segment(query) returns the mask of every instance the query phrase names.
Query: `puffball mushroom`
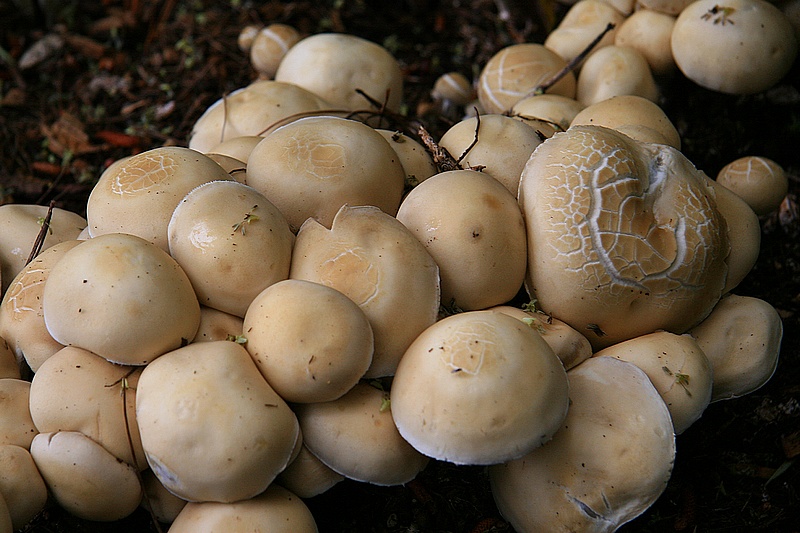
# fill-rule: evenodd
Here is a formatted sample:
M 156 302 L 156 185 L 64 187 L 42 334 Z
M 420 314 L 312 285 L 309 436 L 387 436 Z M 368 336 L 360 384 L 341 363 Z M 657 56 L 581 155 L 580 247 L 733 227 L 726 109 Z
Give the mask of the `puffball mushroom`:
M 611 532 L 644 512 L 663 492 L 671 475 L 676 449 L 670 416 L 665 404 L 644 372 L 633 364 L 607 357 L 589 359 L 569 371 L 570 407 L 563 424 L 551 441 L 514 461 L 489 467 L 489 476 L 493 495 L 500 513 L 518 531 L 554 531 Z
M 61 507 L 77 517 L 94 521 L 114 521 L 127 517 L 138 507 L 142 497 L 142 488 L 135 470 L 128 464 L 120 460 L 106 450 L 102 446 L 80 432 L 60 431 L 36 435 L 31 446 L 31 454 L 50 492 Z
M 141 473 L 144 496 L 142 506 L 146 505 L 158 521 L 162 523 L 171 524 L 188 502 L 179 498 L 167 490 L 164 486 L 151 470 L 148 469 Z
M 711 397 L 713 372 L 710 362 L 696 341 L 688 334 L 678 335 L 664 331 L 650 333 L 611 346 L 596 352 L 593 357 L 614 357 L 634 364 L 645 372 L 664 400 L 670 412 L 675 433 L 681 434 L 700 417 L 710 402 Z
M 640 51 L 633 47 L 610 45 L 594 51 L 585 61 L 578 76 L 576 99 L 585 105 L 590 105 L 618 95 L 637 95 L 652 101 L 658 100 L 659 92 L 648 63 Z
M 545 47 L 555 52 L 566 61 L 574 59 L 586 49 L 590 43 L 594 40 L 611 24 L 618 27 L 626 17 L 608 2 L 597 0 L 579 0 L 572 5 L 556 27 L 549 33 L 544 42 Z M 598 50 L 614 43 L 616 28 L 606 33 L 593 49 Z
M 261 29 L 257 32 L 249 49 L 250 64 L 261 77 L 269 79 L 274 78 L 279 66 L 289 49 L 302 39 L 299 31 L 293 27 L 285 24 L 273 23 Z
M 672 55 L 670 40 L 676 17 L 650 9 L 641 8 L 636 11 L 626 18 L 616 30 L 614 44 L 618 46 L 627 46 L 637 49 L 644 57 L 654 75 L 666 75 L 672 73 L 675 69 L 675 61 Z
M 160 147 L 132 156 L 119 164 L 110 166 L 101 176 L 93 188 L 87 201 L 87 215 L 90 237 L 96 237 L 110 233 L 126 233 L 138 236 L 155 244 L 165 251 L 168 250 L 167 226 L 174 210 L 184 196 L 196 187 L 210 181 L 232 179 L 215 161 L 196 151 L 180 147 Z
M 294 237 L 284 216 L 267 198 L 252 187 L 233 181 L 217 181 L 207 183 L 190 191 L 174 210 L 168 226 L 169 252 L 188 277 L 201 304 L 242 318 L 253 299 L 263 290 L 274 283 L 288 278 Z
M 475 90 L 470 80 L 464 75 L 458 72 L 448 72 L 438 77 L 434 83 L 431 95 L 434 99 L 442 102 L 443 109 L 453 105 L 462 107 L 474 100 L 476 96 Z
M 45 508 L 48 497 L 47 487 L 29 451 L 25 448 L 14 445 L 6 444 L 0 446 L 0 497 L 5 500 L 12 520 L 14 532 L 20 530 Z
M 745 156 L 726 164 L 717 174 L 716 181 L 732 191 L 745 201 L 759 217 L 777 210 L 788 192 L 788 179 L 784 170 L 778 163 L 768 158 L 755 156 Z
M 29 450 L 32 441 L 39 432 L 33 422 L 29 405 L 31 385 L 29 381 L 11 378 L 1 378 L 0 383 L 0 445 L 17 445 Z
M 696 0 L 681 11 L 676 20 L 671 37 L 671 48 L 676 64 L 686 77 L 704 88 L 730 94 L 751 94 L 763 91 L 778 83 L 790 69 L 797 54 L 798 42 L 793 28 L 787 17 L 774 5 L 764 0 L 725 0 L 722 4 L 717 0 Z
M 298 233 L 291 263 L 290 278 L 311 281 L 331 287 L 343 293 L 361 307 L 369 320 L 374 335 L 374 349 L 373 360 L 364 377 L 371 378 L 392 375 L 405 351 L 418 334 L 437 320 L 440 301 L 440 282 L 438 266 L 425 248 L 401 222 L 373 206 L 345 206 L 337 213 L 329 230 L 312 218 L 303 225 Z
M 397 219 L 410 230 L 430 254 L 438 266 L 441 280 L 441 298 L 445 305 L 455 304 L 459 309 L 476 310 L 504 303 L 512 299 L 522 287 L 526 271 L 527 259 L 524 221 L 516 199 L 501 182 L 487 174 L 471 170 L 454 170 L 435 175 L 414 188 L 403 201 L 397 214 Z M 521 127 L 533 131 L 524 124 L 507 118 Z
M 361 91 L 378 102 L 385 103 L 387 109 L 397 111 L 402 100 L 403 90 L 403 76 L 398 62 L 387 49 L 380 45 L 354 35 L 338 33 L 319 33 L 302 39 L 289 49 L 278 67 L 275 77 L 276 81 L 291 83 L 310 91 L 329 103 L 335 108 L 347 111 L 370 109 L 370 104 L 357 90 Z
M 552 94 L 542 94 L 528 97 L 517 102 L 511 109 L 510 116 L 526 123 L 533 128 L 544 138 L 549 138 L 557 131 L 563 131 L 567 129 L 574 118 L 585 106 L 573 98 Z
M 254 298 L 245 315 L 242 335 L 246 340 L 245 347 L 263 376 L 283 399 L 289 402 L 305 403 L 331 401 L 340 397 L 353 387 L 366 372 L 372 361 L 374 347 L 372 330 L 367 317 L 358 305 L 342 293 L 325 285 L 301 280 L 293 279 L 279 282 L 265 289 Z
M 3 338 L 0 336 L 0 378 L 5 378 L 20 379 L 21 377 L 20 366 L 14 353 Z
M 264 491 L 289 461 L 299 434 L 298 421 L 288 406 L 263 378 L 247 352 L 241 345 L 227 340 L 191 344 L 163 355 L 145 367 L 139 379 L 136 398 L 136 413 L 147 462 L 160 481 L 170 492 L 187 501 L 207 501 L 230 502 L 251 498 Z
M 777 310 L 764 300 L 752 297 L 730 294 L 720 300 L 707 318 L 688 332 L 707 355 L 713 370 L 712 401 L 735 398 L 754 391 L 766 383 L 774 373 L 777 366 L 783 332 L 783 325 Z
M 310 498 L 323 493 L 346 478 L 343 475 L 331 469 L 310 452 L 306 446 L 302 445 L 298 455 L 278 476 L 277 483 L 302 498 Z
M 155 244 L 133 235 L 109 233 L 84 241 L 68 251 L 51 269 L 43 293 L 42 302 L 45 324 L 53 339 L 66 346 L 76 346 L 93 352 L 115 363 L 134 365 L 145 365 L 157 357 L 184 344 L 196 334 L 200 318 L 200 307 L 189 279 L 176 261 Z
M 536 88 L 554 76 L 566 66 L 567 61 L 555 52 L 538 43 L 522 43 L 504 47 L 489 59 L 480 73 L 477 91 L 479 101 L 485 112 L 499 114 L 511 109 L 518 101 L 533 94 Z M 576 80 L 573 73 L 569 72 L 550 88 L 548 93 L 574 98 L 576 93 Z
M 401 360 L 392 383 L 390 398 L 393 416 L 400 434 L 415 448 L 427 456 L 457 464 L 497 464 L 520 457 L 551 439 L 566 415 L 569 401 L 567 377 L 560 360 L 537 332 L 513 317 L 491 311 L 469 311 L 444 318 L 428 328 L 411 344 Z
M 243 318 L 236 316 L 208 307 L 201 305 L 200 322 L 196 335 L 190 342 L 203 342 L 219 340 L 228 340 L 232 337 L 240 336 L 242 332 Z
M 726 261 L 730 248 L 725 219 L 716 206 L 711 181 L 675 149 L 667 145 L 640 143 L 613 130 L 595 126 L 574 126 L 544 142 L 533 154 L 521 176 L 519 199 L 526 221 L 528 241 L 528 286 L 545 312 L 562 320 L 587 335 L 595 350 L 660 329 L 681 333 L 700 322 L 709 313 L 721 295 L 726 282 Z
M 438 172 L 438 170 L 431 156 L 422 144 L 400 132 L 382 129 L 375 130 L 382 135 L 397 155 L 405 173 L 405 188 L 411 188 Z
M 248 184 L 263 194 L 281 211 L 295 232 L 309 216 L 327 226 L 342 205 L 373 205 L 392 215 L 396 214 L 403 193 L 405 172 L 395 152 L 378 132 L 363 123 L 347 119 L 327 116 L 303 118 L 284 126 L 269 135 L 253 149 L 247 163 Z
M 361 382 L 340 398 L 329 402 L 298 404 L 295 408 L 302 430 L 305 447 L 324 464 L 334 471 L 350 479 L 385 486 L 404 484 L 415 478 L 429 462 L 429 458 L 420 453 L 400 435 L 395 424 L 393 410 L 387 403 L 388 394 L 365 382 Z

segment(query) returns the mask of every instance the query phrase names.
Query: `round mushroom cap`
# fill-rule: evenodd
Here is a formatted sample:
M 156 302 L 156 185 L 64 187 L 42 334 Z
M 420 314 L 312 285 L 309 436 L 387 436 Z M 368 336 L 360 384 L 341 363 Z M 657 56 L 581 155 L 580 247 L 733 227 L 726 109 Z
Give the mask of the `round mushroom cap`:
M 672 55 L 670 40 L 676 17 L 650 9 L 639 9 L 624 20 L 617 29 L 614 42 L 615 46 L 627 46 L 637 49 L 644 57 L 654 75 L 664 75 L 672 73 L 675 69 L 675 61 Z
M 1 378 L 0 383 L 0 445 L 17 445 L 29 449 L 34 438 L 39 432 L 34 423 L 29 406 L 30 400 L 31 383 L 25 380 L 10 378 Z
M 532 152 L 542 141 L 536 130 L 523 123 L 508 116 L 496 114 L 490 114 L 465 119 L 452 126 L 444 133 L 439 142 L 439 146 L 446 149 L 456 159 L 461 158 L 461 166 L 466 169 L 476 168 L 481 170 L 504 185 L 515 198 L 517 193 L 520 174 Z
M 478 310 L 507 302 L 515 297 L 522 287 L 527 266 L 526 242 L 524 221 L 516 199 L 502 183 L 485 173 L 469 170 L 454 170 L 435 175 L 414 188 L 405 198 L 397 214 L 397 219 L 405 225 L 424 246 L 438 266 L 441 280 L 441 301 L 448 306 L 454 305 L 463 310 Z M 525 124 L 508 119 L 531 131 Z
M 31 454 L 46 484 L 57 503 L 70 513 L 80 518 L 95 521 L 115 521 L 126 517 L 135 511 L 140 503 L 143 492 L 135 469 L 108 452 L 102 446 L 80 432 L 59 431 L 51 433 L 41 433 L 34 438 L 31 447 Z
M 776 309 L 766 301 L 752 297 L 730 294 L 720 300 L 707 318 L 689 332 L 707 356 L 713 369 L 713 381 L 711 401 L 735 398 L 754 391 L 764 385 L 774 373 L 777 367 L 783 331 L 782 320 Z
M 298 232 L 291 264 L 290 278 L 316 282 L 338 290 L 359 305 L 368 318 L 373 331 L 374 347 L 373 361 L 364 377 L 371 378 L 392 375 L 405 350 L 420 333 L 437 320 L 440 302 L 440 287 L 439 268 L 427 250 L 405 226 L 395 218 L 372 206 L 342 206 L 329 229 L 310 218 Z
M 391 402 L 394 419 L 400 434 L 420 452 L 434 458 L 458 464 L 497 464 L 522 456 L 551 439 L 566 415 L 569 402 L 566 372 L 555 353 L 537 332 L 513 317 L 491 311 L 469 311 L 444 318 L 424 331 L 407 350 L 400 362 L 391 386 Z
M 588 106 L 615 96 L 624 95 L 637 95 L 652 101 L 658 100 L 659 92 L 648 63 L 642 53 L 634 47 L 610 45 L 598 50 L 591 54 L 585 61 L 578 77 L 577 88 L 577 100 Z
M 522 43 L 505 47 L 492 56 L 481 71 L 477 91 L 480 104 L 486 113 L 500 114 L 510 109 L 519 101 L 533 94 L 537 87 L 549 80 L 567 65 L 567 61 L 555 52 L 538 43 Z M 569 72 L 549 89 L 548 93 L 574 98 L 576 93 L 576 79 L 573 73 Z
M 301 498 L 310 498 L 323 493 L 341 481 L 345 479 L 343 475 L 333 470 L 321 461 L 303 444 L 300 449 L 298 456 L 280 473 L 276 482 Z
M 227 340 L 192 344 L 163 355 L 148 365 L 141 374 L 137 388 L 136 413 L 146 458 L 152 470 L 169 491 L 186 501 L 207 501 L 230 502 L 250 498 L 264 491 L 289 462 L 299 434 L 298 421 L 288 406 L 263 378 L 247 352 L 241 345 Z
M 299 403 L 324 402 L 337 399 L 351 389 L 366 372 L 371 363 L 374 347 L 372 330 L 366 315 L 358 305 L 342 293 L 325 285 L 301 280 L 293 279 L 279 282 L 267 288 L 257 295 L 247 310 L 243 325 L 243 336 L 246 340 L 245 346 L 263 376 L 285 401 Z
M 701 416 L 711 399 L 713 374 L 711 364 L 697 342 L 689 334 L 679 335 L 663 331 L 658 331 L 619 343 L 596 352 L 593 357 L 609 356 L 632 363 L 644 371 L 664 400 L 670 412 L 675 433 L 680 435 Z
M 78 431 L 102 445 L 109 453 L 140 470 L 147 468 L 135 414 L 136 389 L 142 367 L 130 367 L 114 364 L 86 350 L 74 347 L 65 347 L 46 360 L 33 377 L 30 388 L 30 415 L 39 432 L 44 433 L 59 431 Z
M 222 340 L 235 340 L 242 335 L 243 318 L 236 316 L 208 307 L 201 305 L 200 311 L 200 323 L 196 335 L 190 342 L 202 342 Z
M 372 128 L 360 122 L 336 117 L 327 116 L 303 118 L 282 127 L 270 134 L 254 148 L 247 162 L 248 184 L 266 196 L 284 215 L 295 232 L 307 218 L 313 218 L 328 227 L 342 204 L 377 206 L 390 215 L 395 215 L 403 194 L 405 171 L 396 153 L 382 136 Z
M 727 276 L 726 260 L 730 249 L 725 220 L 714 200 L 715 193 L 708 178 L 670 145 L 640 143 L 616 131 L 596 126 L 574 126 L 546 141 L 535 151 L 522 174 L 519 198 L 526 222 L 528 241 L 528 291 L 535 295 L 543 311 L 562 320 L 588 337 L 594 350 L 660 329 L 682 334 L 709 314 L 721 295 Z
M 289 49 L 278 67 L 275 77 L 276 81 L 294 84 L 315 94 L 331 104 L 334 108 L 350 111 L 370 109 L 370 103 L 357 91 L 362 91 L 374 100 L 385 104 L 388 109 L 395 111 L 399 109 L 403 94 L 403 76 L 398 62 L 386 48 L 373 42 L 350 34 L 336 33 L 319 33 L 302 39 Z
M 274 283 L 288 278 L 294 237 L 284 216 L 267 198 L 252 187 L 233 181 L 219 181 L 207 183 L 191 191 L 176 207 L 168 225 L 169 251 L 188 277 L 201 304 L 242 318 L 253 299 L 263 290 Z
M 405 188 L 412 188 L 426 179 L 439 172 L 431 156 L 427 151 L 424 146 L 412 138 L 405 135 L 400 132 L 383 129 L 376 129 L 390 145 L 397 155 L 405 173 Z
M 257 25 L 246 25 L 241 29 L 237 38 L 237 45 L 240 50 L 244 52 L 249 52 L 255 38 L 261 29 L 261 27 Z
M 133 235 L 112 233 L 86 240 L 68 251 L 51 269 L 43 292 L 42 301 L 45 324 L 53 339 L 64 345 L 84 348 L 116 363 L 134 365 L 145 365 L 162 354 L 178 347 L 194 337 L 200 320 L 200 307 L 189 279 L 175 260 L 155 244 Z
M 262 531 L 272 533 L 317 533 L 317 527 L 313 515 L 300 497 L 277 485 L 272 485 L 261 494 L 250 499 L 230 503 L 208 502 L 189 503 L 184 507 L 170 527 L 170 533 L 213 533 L 223 531 L 227 533 L 250 533 L 256 531 Z
M 0 497 L 5 500 L 13 525 L 13 531 L 19 531 L 27 524 L 41 511 L 45 508 L 48 496 L 47 487 L 29 451 L 25 448 L 19 446 L 6 444 L 0 446 Z
M 302 404 L 295 406 L 306 448 L 332 470 L 350 479 L 385 486 L 404 484 L 415 478 L 429 462 L 429 458 L 419 452 L 401 436 L 393 418 L 393 410 L 388 401 L 388 396 L 384 391 L 362 381 L 340 398 L 330 402 Z
M 779 164 L 769 158 L 754 156 L 747 156 L 735 160 L 724 166 L 717 175 L 716 181 L 732 191 L 745 201 L 758 216 L 769 214 L 779 208 L 788 191 L 788 179 L 784 170 Z
M 210 148 L 205 154 L 211 156 L 214 154 L 227 156 L 235 159 L 241 162 L 246 162 L 253 149 L 264 137 L 256 135 L 244 135 L 242 136 L 229 138 Z
M 595 51 L 614 44 L 616 30 L 624 20 L 625 16 L 608 2 L 600 0 L 579 0 L 572 5 L 554 30 L 549 33 L 544 42 L 544 46 L 556 53 L 566 61 L 571 61 L 584 51 L 594 39 L 604 31 L 609 24 L 613 24 L 616 28 L 607 32 L 595 46 Z
M 157 245 L 164 251 L 168 250 L 167 226 L 175 208 L 187 193 L 196 187 L 210 181 L 231 179 L 230 175 L 209 157 L 190 149 L 179 147 L 160 147 L 132 156 L 119 164 L 110 166 L 101 176 L 89 196 L 86 209 L 90 236 L 95 237 L 110 233 L 126 233 L 138 236 Z
M 729 94 L 752 94 L 766 90 L 778 83 L 791 68 L 798 51 L 798 42 L 793 28 L 787 17 L 774 5 L 764 0 L 730 0 L 720 6 L 717 0 L 696 0 L 682 10 L 675 23 L 671 38 L 672 53 L 678 67 L 686 77 L 704 88 Z
M 643 8 L 670 15 L 677 16 L 690 4 L 696 0 L 637 0 L 637 3 Z
M 511 117 L 524 122 L 535 129 L 542 137 L 549 138 L 557 131 L 566 131 L 573 119 L 585 106 L 573 98 L 552 94 L 542 94 L 525 98 L 517 102 L 511 109 Z
M 249 50 L 251 64 L 261 77 L 269 79 L 274 78 L 280 64 L 290 48 L 300 41 L 301 36 L 298 30 L 291 26 L 285 24 L 273 23 L 259 30 L 255 36 Z
M 665 404 L 644 372 L 633 364 L 607 357 L 589 359 L 568 372 L 571 403 L 564 423 L 551 441 L 516 460 L 488 468 L 492 492 L 500 513 L 518 531 L 612 531 L 644 512 L 663 492 L 670 477 L 676 449 L 670 416 Z
M 432 98 L 442 100 L 458 106 L 463 106 L 475 99 L 476 95 L 475 91 L 471 82 L 466 76 L 458 72 L 448 72 L 438 77 L 435 82 L 431 94 Z

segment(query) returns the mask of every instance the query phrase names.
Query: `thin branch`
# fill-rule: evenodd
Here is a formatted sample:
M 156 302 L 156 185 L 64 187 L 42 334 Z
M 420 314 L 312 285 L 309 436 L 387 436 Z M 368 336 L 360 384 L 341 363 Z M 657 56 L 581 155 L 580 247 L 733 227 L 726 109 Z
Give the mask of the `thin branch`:
M 42 220 L 40 231 L 38 233 L 29 256 L 26 261 L 26 265 L 30 263 L 41 252 L 45 240 L 50 229 L 50 225 L 55 204 L 55 201 L 51 201 L 48 208 L 46 215 Z

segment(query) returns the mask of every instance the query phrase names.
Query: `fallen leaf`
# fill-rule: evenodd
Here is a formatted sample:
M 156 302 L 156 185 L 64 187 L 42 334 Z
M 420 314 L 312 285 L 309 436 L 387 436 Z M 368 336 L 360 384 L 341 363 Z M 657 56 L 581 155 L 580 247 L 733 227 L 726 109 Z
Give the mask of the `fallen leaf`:
M 63 48 L 64 44 L 64 39 L 60 36 L 56 34 L 48 34 L 37 41 L 23 53 L 18 62 L 19 69 L 24 70 L 31 68 L 51 57 Z
M 42 125 L 42 131 L 48 141 L 48 149 L 53 153 L 60 157 L 64 157 L 67 151 L 75 155 L 95 152 L 103 149 L 103 147 L 92 145 L 89 141 L 89 137 L 84 130 L 84 125 L 78 118 L 69 113 L 62 113 L 58 120 L 50 126 Z

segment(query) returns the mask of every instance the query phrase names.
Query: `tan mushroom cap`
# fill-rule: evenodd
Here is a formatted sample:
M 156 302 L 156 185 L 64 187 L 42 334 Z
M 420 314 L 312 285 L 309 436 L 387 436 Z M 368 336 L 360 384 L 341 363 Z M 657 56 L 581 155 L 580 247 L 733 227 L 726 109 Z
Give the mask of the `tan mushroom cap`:
M 435 99 L 441 100 L 452 105 L 463 106 L 476 99 L 476 93 L 472 83 L 465 75 L 459 72 L 449 72 L 437 77 L 430 95 Z
M 186 501 L 211 501 L 230 502 L 250 498 L 262 492 L 288 464 L 299 433 L 297 419 L 287 405 L 264 380 L 247 352 L 241 345 L 226 340 L 192 344 L 165 354 L 147 366 L 140 377 L 137 389 L 136 412 L 145 454 L 152 470 L 169 491 Z
M 341 205 L 374 205 L 391 215 L 395 215 L 403 194 L 405 171 L 396 153 L 382 136 L 371 127 L 353 120 L 327 116 L 301 119 L 280 128 L 268 136 L 254 148 L 247 162 L 248 184 L 266 196 L 284 215 L 295 232 L 307 218 L 314 218 L 322 224 L 329 226 Z
M 756 156 L 747 156 L 735 160 L 724 166 L 717 175 L 716 181 L 732 191 L 744 200 L 753 210 L 759 216 L 768 214 L 778 209 L 788 191 L 788 179 L 784 170 L 778 163 L 768 158 Z
M 237 45 L 240 50 L 248 53 L 256 36 L 263 27 L 253 24 L 244 26 L 237 37 Z
M 757 390 L 771 378 L 777 367 L 783 331 L 782 320 L 776 309 L 766 301 L 753 297 L 730 294 L 719 301 L 708 317 L 689 332 L 707 356 L 713 369 L 712 401 L 735 398 Z
M 110 233 L 126 233 L 136 235 L 155 244 L 164 250 L 168 250 L 167 226 L 175 208 L 186 194 L 196 187 L 210 181 L 232 179 L 215 161 L 200 153 L 183 147 L 160 147 L 133 156 L 118 165 L 113 165 L 104 172 L 92 190 L 87 203 L 87 215 L 90 237 L 96 237 Z
M 46 282 L 50 271 L 63 255 L 81 242 L 77 240 L 69 240 L 57 244 L 45 250 L 21 270 L 8 287 L 0 304 L 0 336 L 6 339 L 20 361 L 24 360 L 34 373 L 44 361 L 63 347 L 61 343 L 55 341 L 47 329 L 42 308 L 42 298 Z
M 47 488 L 29 451 L 23 447 L 5 444 L 0 446 L 0 496 L 6 501 L 13 525 L 13 531 L 19 531 L 27 524 L 41 511 L 45 508 L 48 497 Z
M 247 183 L 246 164 L 245 162 L 226 155 L 211 153 L 207 153 L 207 157 L 215 162 L 229 175 L 232 180 L 242 183 Z
M 637 2 L 641 7 L 658 12 L 676 16 L 680 14 L 686 7 L 696 0 L 637 0 Z
M 566 66 L 567 61 L 555 52 L 538 43 L 525 43 L 507 46 L 492 56 L 481 71 L 477 90 L 480 104 L 486 113 L 502 113 L 512 108 L 518 101 L 531 95 L 537 87 L 547 81 Z M 574 98 L 576 93 L 576 77 L 570 72 L 549 89 L 549 93 Z
M 296 85 L 268 80 L 258 80 L 221 98 L 207 108 L 194 124 L 188 147 L 204 153 L 228 139 L 244 136 L 264 135 L 279 124 L 305 114 L 318 112 L 331 106 L 316 95 Z
M 246 162 L 253 149 L 264 137 L 255 135 L 244 135 L 242 136 L 229 138 L 211 147 L 205 154 L 211 156 L 214 154 L 228 156 L 242 162 Z
M 418 450 L 427 456 L 457 464 L 497 464 L 522 456 L 551 439 L 566 415 L 569 401 L 566 372 L 555 353 L 537 332 L 513 317 L 491 311 L 469 311 L 444 318 L 424 331 L 408 349 L 399 364 L 391 389 L 391 402 L 394 419 L 400 434 Z
M 30 411 L 32 419 L 39 432 L 44 433 L 59 431 L 79 431 L 95 441 L 116 457 L 141 470 L 147 467 L 135 415 L 136 387 L 142 369 L 114 364 L 88 351 L 74 347 L 65 347 L 44 362 L 34 376 L 30 388 Z
M 219 181 L 207 183 L 191 191 L 176 207 L 168 225 L 169 251 L 188 277 L 201 304 L 238 316 L 243 317 L 253 299 L 263 290 L 274 283 L 288 278 L 294 237 L 284 216 L 265 196 L 251 187 L 234 181 Z
M 713 370 L 710 362 L 696 341 L 689 334 L 679 335 L 663 331 L 640 336 L 608 347 L 595 353 L 594 357 L 611 356 L 634 364 L 646 373 L 667 405 L 671 416 L 675 433 L 680 435 L 701 416 L 711 399 Z
M 676 66 L 672 54 L 670 40 L 676 17 L 665 13 L 643 8 L 636 11 L 626 18 L 616 30 L 614 44 L 618 46 L 627 46 L 637 49 L 644 57 L 654 75 L 666 75 L 672 73 Z
M 57 503 L 70 513 L 80 518 L 95 521 L 114 521 L 127 517 L 138 507 L 142 497 L 142 489 L 135 470 L 128 464 L 121 461 L 93 440 L 79 432 L 61 431 L 37 435 L 31 446 L 31 454 L 46 484 Z
M 5 204 L 0 206 L 0 278 L 2 278 L 2 292 L 5 292 L 14 278 L 25 266 L 35 241 L 42 229 L 42 222 L 47 215 L 48 207 L 44 206 L 23 204 Z M 51 221 L 43 245 L 42 250 L 64 241 L 76 239 L 87 223 L 85 219 L 79 215 L 59 208 L 54 208 Z
M 243 335 L 246 340 L 245 346 L 263 376 L 283 399 L 289 402 L 305 403 L 331 401 L 340 397 L 353 387 L 366 372 L 372 361 L 374 347 L 372 330 L 368 318 L 358 305 L 341 292 L 325 285 L 302 280 L 292 279 L 279 282 L 267 288 L 255 297 L 244 318 Z
M 278 476 L 277 483 L 302 498 L 310 498 L 323 493 L 346 478 L 343 475 L 331 469 L 310 452 L 306 446 L 302 445 L 298 455 Z
M 0 378 L 4 378 L 21 379 L 21 370 L 20 365 L 14 352 L 9 346 L 6 340 L 0 337 Z
M 527 286 L 537 299 L 543 311 L 562 320 L 587 336 L 595 349 L 661 329 L 681 334 L 707 316 L 721 295 L 727 276 L 726 260 L 730 247 L 725 221 L 714 200 L 715 193 L 706 175 L 696 169 L 682 154 L 670 146 L 640 143 L 611 129 L 594 126 L 573 126 L 566 132 L 557 134 L 537 148 L 522 174 L 519 198 L 527 225 L 529 261 Z
M 349 111 L 370 109 L 371 105 L 357 90 L 362 91 L 378 102 L 386 102 L 386 107 L 391 110 L 398 110 L 403 97 L 403 76 L 398 62 L 387 49 L 380 45 L 354 35 L 338 33 L 319 33 L 305 38 L 292 46 L 283 58 L 275 75 L 276 81 L 291 83 L 310 91 L 329 103 L 335 108 Z
M 676 63 L 685 76 L 701 86 L 711 90 L 733 94 L 752 94 L 766 90 L 778 83 L 791 68 L 798 51 L 798 41 L 789 19 L 774 5 L 764 0 L 728 0 L 721 7 L 716 0 L 696 0 L 682 10 L 675 23 L 671 38 L 671 50 Z
M 211 533 L 223 531 L 227 533 L 250 533 L 256 531 L 262 531 L 272 533 L 317 533 L 317 526 L 312 514 L 300 497 L 277 485 L 271 485 L 265 492 L 251 499 L 230 503 L 206 502 L 187 504 L 169 528 L 170 533 Z
M 554 94 L 542 94 L 525 98 L 517 102 L 511 109 L 511 116 L 526 123 L 546 138 L 551 137 L 557 131 L 563 131 L 567 129 L 574 118 L 585 106 L 573 98 Z
M 564 423 L 551 442 L 510 463 L 489 467 L 489 473 L 493 495 L 501 514 L 518 531 L 612 531 L 644 512 L 663 492 L 670 477 L 676 449 L 670 416 L 665 404 L 645 374 L 633 364 L 606 357 L 589 359 L 568 372 L 571 404 Z
M 200 312 L 200 323 L 196 335 L 190 342 L 202 342 L 224 340 L 230 340 L 231 337 L 236 337 L 242 335 L 243 318 L 201 305 Z
M 599 0 L 579 0 L 572 5 L 554 30 L 549 33 L 544 42 L 544 46 L 556 53 L 566 61 L 570 61 L 584 51 L 593 40 L 604 31 L 608 24 L 614 24 L 617 28 L 626 17 L 609 3 Z M 616 29 L 612 29 L 603 36 L 593 50 L 598 50 L 614 43 Z
M 280 64 L 290 48 L 300 41 L 301 36 L 298 30 L 286 24 L 274 23 L 258 30 L 249 49 L 251 66 L 264 78 L 270 79 L 274 78 Z
M 171 524 L 188 502 L 180 498 L 169 492 L 151 470 L 148 469 L 141 473 L 143 489 L 145 496 L 142 501 L 142 506 L 147 505 L 159 522 L 167 524 Z
M 126 234 L 106 234 L 82 242 L 67 252 L 51 269 L 42 297 L 45 324 L 52 337 L 62 345 L 79 347 L 93 352 L 115 363 L 135 365 L 144 365 L 166 352 L 182 345 L 195 336 L 200 318 L 199 304 L 188 278 L 176 261 L 160 248 L 142 238 Z
M 3 496 L 0 494 L 0 532 L 5 533 L 13 533 L 14 530 L 12 518 L 6 502 Z
M 406 196 L 397 214 L 397 219 L 409 229 L 430 254 L 438 266 L 441 280 L 441 301 L 447 306 L 453 304 L 464 310 L 482 309 L 507 302 L 516 296 L 523 284 L 527 265 L 525 227 L 516 197 L 499 181 L 485 173 L 469 170 L 454 170 L 435 175 L 416 187 Z M 509 118 L 507 119 L 532 132 L 526 125 Z
M 478 168 L 501 183 L 516 197 L 520 174 L 532 152 L 543 141 L 536 131 L 520 121 L 504 115 L 490 114 L 480 116 L 480 122 L 476 117 L 464 119 L 450 127 L 441 137 L 439 145 L 447 150 L 454 158 L 459 159 L 464 156 L 460 163 L 463 168 Z
M 376 208 L 368 206 L 344 206 L 339 210 L 329 230 L 312 219 L 302 226 L 297 236 L 291 265 L 290 278 L 307 280 L 329 286 L 343 293 L 360 306 L 368 318 L 374 334 L 374 348 L 373 361 L 365 376 L 370 378 L 393 375 L 400 358 L 417 335 L 437 320 L 440 302 L 439 270 L 434 260 L 424 247 L 400 221 Z
M 576 99 L 587 106 L 620 95 L 636 95 L 655 102 L 660 94 L 649 66 L 643 54 L 634 47 L 610 45 L 597 50 L 591 54 L 585 61 L 578 77 Z
M 413 187 L 438 172 L 438 170 L 432 158 L 423 145 L 412 138 L 405 135 L 399 132 L 383 129 L 376 129 L 376 131 L 382 135 L 396 153 L 403 168 L 405 173 L 405 182 L 406 188 Z
M 10 378 L 1 378 L 0 383 L 0 445 L 17 445 L 29 449 L 32 441 L 39 432 L 33 421 L 29 405 L 30 399 L 31 383 L 25 380 Z
M 412 480 L 429 463 L 429 458 L 419 452 L 400 435 L 393 419 L 393 411 L 387 404 L 388 394 L 362 381 L 339 399 L 329 402 L 303 404 L 294 406 L 302 429 L 305 446 L 323 463 L 336 472 L 350 479 L 385 486 L 404 484 Z

